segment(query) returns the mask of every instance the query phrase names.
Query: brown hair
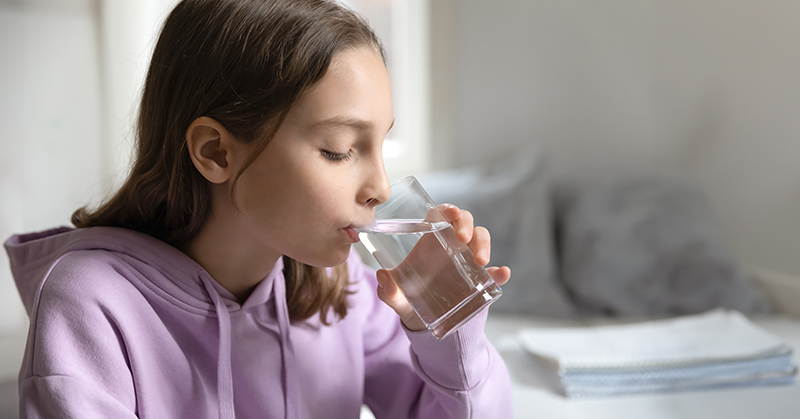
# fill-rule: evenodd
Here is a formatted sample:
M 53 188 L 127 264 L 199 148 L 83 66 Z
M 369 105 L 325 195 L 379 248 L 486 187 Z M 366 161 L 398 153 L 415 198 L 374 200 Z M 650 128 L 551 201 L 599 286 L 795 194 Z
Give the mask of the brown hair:
M 196 169 L 190 159 L 185 142 L 185 132 L 195 119 L 205 116 L 220 122 L 237 140 L 247 143 L 255 142 L 256 146 L 233 182 L 232 201 L 240 176 L 266 147 L 299 97 L 324 76 L 335 53 L 359 46 L 371 47 L 386 60 L 382 45 L 368 24 L 353 12 L 331 0 L 184 0 L 177 5 L 167 17 L 156 45 L 145 81 L 136 130 L 136 153 L 131 172 L 117 193 L 95 210 L 80 208 L 72 216 L 72 222 L 79 228 L 94 226 L 116 226 L 143 232 L 179 248 L 191 241 L 203 225 L 210 211 L 210 190 L 208 182 Z M 341 318 L 347 314 L 347 269 L 344 264 L 334 268 L 330 279 L 323 268 L 309 266 L 284 256 L 289 312 L 293 320 L 304 320 L 319 312 L 324 323 L 330 308 Z

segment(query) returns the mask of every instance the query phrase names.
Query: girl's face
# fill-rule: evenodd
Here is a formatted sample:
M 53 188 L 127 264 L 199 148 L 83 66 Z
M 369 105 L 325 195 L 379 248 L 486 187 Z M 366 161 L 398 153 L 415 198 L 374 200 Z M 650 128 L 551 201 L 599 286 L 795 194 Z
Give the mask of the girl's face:
M 237 203 L 243 214 L 240 234 L 247 234 L 269 250 L 313 266 L 334 266 L 344 262 L 354 241 L 352 226 L 365 224 L 371 220 L 374 205 L 386 200 L 389 196 L 377 196 L 389 187 L 382 157 L 382 143 L 394 122 L 390 78 L 379 54 L 366 47 L 343 51 L 335 56 L 326 75 L 292 107 L 279 131 L 249 168 L 242 174 L 237 191 Z

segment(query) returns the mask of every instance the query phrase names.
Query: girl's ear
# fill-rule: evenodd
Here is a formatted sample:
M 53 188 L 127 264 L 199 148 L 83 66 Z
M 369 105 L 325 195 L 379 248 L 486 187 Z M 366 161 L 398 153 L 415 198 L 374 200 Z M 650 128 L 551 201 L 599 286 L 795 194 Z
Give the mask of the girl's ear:
M 238 145 L 236 140 L 223 125 L 210 117 L 200 117 L 192 122 L 186 132 L 186 143 L 191 160 L 199 172 L 211 183 L 220 184 L 225 182 L 233 176 L 232 160 Z

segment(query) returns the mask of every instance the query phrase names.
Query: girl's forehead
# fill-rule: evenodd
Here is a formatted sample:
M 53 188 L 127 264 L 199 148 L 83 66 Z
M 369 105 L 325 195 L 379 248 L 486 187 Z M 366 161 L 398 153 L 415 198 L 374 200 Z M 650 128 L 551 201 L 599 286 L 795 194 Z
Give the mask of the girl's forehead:
M 318 124 L 326 121 L 340 123 L 356 123 L 360 120 L 367 123 L 376 124 L 380 122 L 374 120 L 387 118 L 382 113 L 389 112 L 388 118 L 392 119 L 392 102 L 391 84 L 388 73 L 380 55 L 368 48 L 358 48 L 344 51 L 336 55 L 324 77 L 311 88 L 299 99 L 290 112 L 313 124 Z
M 346 50 L 338 53 L 334 56 L 328 69 L 324 76 L 312 89 L 322 86 L 346 88 L 364 88 L 369 87 L 373 88 L 388 87 L 391 93 L 390 82 L 388 72 L 379 54 L 366 47 L 361 47 Z

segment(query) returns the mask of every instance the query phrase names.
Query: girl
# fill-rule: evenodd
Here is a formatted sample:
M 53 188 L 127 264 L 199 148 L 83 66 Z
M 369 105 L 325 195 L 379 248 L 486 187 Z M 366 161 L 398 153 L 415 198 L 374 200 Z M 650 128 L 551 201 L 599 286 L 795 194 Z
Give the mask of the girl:
M 393 124 L 391 90 L 380 43 L 364 20 L 330 0 L 184 0 L 170 13 L 161 32 L 146 79 L 138 121 L 136 158 L 130 176 L 120 190 L 97 210 L 79 209 L 71 219 L 77 227 L 11 237 L 6 243 L 12 269 L 31 321 L 19 386 L 22 417 L 140 418 L 357 418 L 363 402 L 380 418 L 510 418 L 510 381 L 502 360 L 483 334 L 485 311 L 446 339 L 438 342 L 421 324 L 386 271 L 372 272 L 349 250 L 357 238 L 352 227 L 369 221 L 376 205 L 389 198 L 381 153 L 382 140 Z M 490 248 L 487 230 L 472 227 L 471 214 L 449 205 L 444 211 L 481 264 L 487 264 Z M 489 268 L 498 284 L 509 280 L 509 269 Z

